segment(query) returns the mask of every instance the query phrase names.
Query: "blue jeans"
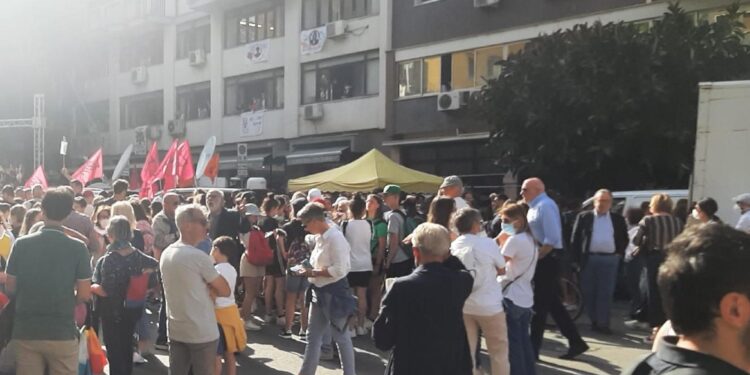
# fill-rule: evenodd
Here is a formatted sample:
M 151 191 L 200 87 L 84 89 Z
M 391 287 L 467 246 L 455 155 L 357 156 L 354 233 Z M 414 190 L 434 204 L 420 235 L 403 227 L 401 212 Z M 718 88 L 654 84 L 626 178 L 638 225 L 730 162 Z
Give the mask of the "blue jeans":
M 307 340 L 302 367 L 299 373 L 301 375 L 314 375 L 317 369 L 320 357 L 324 335 L 329 334 L 338 345 L 344 375 L 355 375 L 355 363 L 353 346 L 347 329 L 340 330 L 332 326 L 331 322 L 326 317 L 318 304 L 314 302 L 310 305 L 308 333 Z
M 581 277 L 581 286 L 586 310 L 592 324 L 602 327 L 609 327 L 611 310 L 616 282 L 620 257 L 616 255 L 605 255 L 589 254 L 587 261 L 583 269 Z
M 510 299 L 505 298 L 503 302 L 506 318 L 508 341 L 508 353 L 510 365 L 510 371 L 511 375 L 535 375 L 535 367 L 536 357 L 533 348 L 530 335 L 530 324 L 532 316 L 532 309 L 519 307 L 514 304 Z

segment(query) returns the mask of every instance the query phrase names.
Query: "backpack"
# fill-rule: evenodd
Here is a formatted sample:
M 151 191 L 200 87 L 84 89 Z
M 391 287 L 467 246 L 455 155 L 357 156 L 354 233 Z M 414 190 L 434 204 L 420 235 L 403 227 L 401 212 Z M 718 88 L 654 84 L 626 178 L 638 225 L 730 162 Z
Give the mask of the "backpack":
M 409 217 L 403 212 L 400 210 L 394 210 L 393 213 L 401 216 L 404 222 L 403 227 L 403 238 L 405 238 L 414 232 L 416 228 L 420 223 L 417 218 Z M 412 243 L 404 244 L 402 241 L 401 247 L 404 251 L 409 259 L 413 259 Z
M 253 227 L 250 232 L 245 253 L 248 262 L 256 266 L 266 266 L 271 264 L 274 259 L 274 255 L 264 232 L 257 227 Z

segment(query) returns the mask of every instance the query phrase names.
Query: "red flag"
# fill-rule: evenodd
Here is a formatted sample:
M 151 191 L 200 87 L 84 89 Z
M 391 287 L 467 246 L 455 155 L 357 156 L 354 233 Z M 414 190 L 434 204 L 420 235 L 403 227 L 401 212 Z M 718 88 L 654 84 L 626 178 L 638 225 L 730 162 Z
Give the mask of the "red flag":
M 178 146 L 177 155 L 175 159 L 176 175 L 178 178 L 178 187 L 192 187 L 194 183 L 195 172 L 194 168 L 189 144 L 187 140 L 186 140 Z
M 218 177 L 220 157 L 219 153 L 214 153 L 211 158 L 207 164 L 204 172 L 204 176 L 211 178 L 212 183 L 216 181 L 214 180 Z
M 47 190 L 48 186 L 43 167 L 40 165 L 29 179 L 24 186 L 26 188 L 30 188 L 37 184 L 41 185 L 44 190 Z
M 71 180 L 76 180 L 80 182 L 85 186 L 94 179 L 102 178 L 103 174 L 102 153 L 102 149 L 100 148 L 82 165 L 71 175 Z
M 155 173 L 150 180 L 152 185 L 158 181 L 163 179 L 163 190 L 166 191 L 175 188 L 177 184 L 176 181 L 177 177 L 175 171 L 177 170 L 175 165 L 176 161 L 178 143 L 176 139 L 167 151 L 167 153 Z
M 158 146 L 157 142 L 154 142 L 146 157 L 143 167 L 140 174 L 141 181 L 140 196 L 152 198 L 154 193 L 152 179 L 156 174 L 160 164 L 158 158 Z

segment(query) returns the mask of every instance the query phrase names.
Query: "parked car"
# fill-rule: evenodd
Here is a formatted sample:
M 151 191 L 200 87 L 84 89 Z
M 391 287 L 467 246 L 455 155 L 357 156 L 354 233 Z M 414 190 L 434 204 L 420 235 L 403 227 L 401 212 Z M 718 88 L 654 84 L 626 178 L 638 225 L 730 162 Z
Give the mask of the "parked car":
M 648 202 L 654 194 L 664 193 L 669 195 L 672 199 L 674 203 L 681 199 L 688 199 L 689 192 L 686 188 L 681 190 L 652 190 L 630 191 L 620 191 L 612 192 L 613 198 L 612 212 L 623 214 L 627 208 L 634 207 L 639 208 L 643 202 Z M 593 197 L 590 197 L 582 203 L 581 210 L 589 210 L 593 208 Z

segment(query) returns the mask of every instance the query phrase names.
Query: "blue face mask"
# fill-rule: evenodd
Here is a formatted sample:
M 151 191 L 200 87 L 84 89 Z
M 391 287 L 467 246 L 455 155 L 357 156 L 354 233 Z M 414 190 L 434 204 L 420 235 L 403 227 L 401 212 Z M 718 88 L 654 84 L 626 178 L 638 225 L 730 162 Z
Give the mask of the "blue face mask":
M 516 231 L 512 223 L 503 223 L 501 224 L 502 232 L 508 233 L 506 234 L 514 235 Z

